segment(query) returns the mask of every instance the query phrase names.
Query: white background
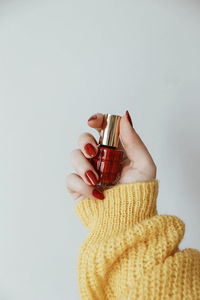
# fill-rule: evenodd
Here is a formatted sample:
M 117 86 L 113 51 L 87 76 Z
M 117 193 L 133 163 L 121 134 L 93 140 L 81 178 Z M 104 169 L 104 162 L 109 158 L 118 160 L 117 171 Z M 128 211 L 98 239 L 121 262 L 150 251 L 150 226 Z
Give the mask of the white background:
M 0 0 L 0 187 L 0 300 L 75 300 L 79 298 L 77 283 L 76 262 L 81 242 L 86 238 L 87 232 L 75 214 L 73 203 L 65 188 L 65 177 L 72 169 L 69 159 L 69 153 L 77 144 L 77 138 L 84 131 L 90 131 L 85 122 L 89 116 L 96 112 L 123 114 L 126 109 L 130 111 L 135 127 L 149 149 L 158 167 L 158 177 L 160 184 L 158 207 L 160 213 L 175 214 L 186 222 L 186 235 L 180 247 L 200 248 L 199 232 L 200 186 L 200 55 L 200 2 L 192 0 L 185 1 L 103 0 L 74 0 L 6 1 Z

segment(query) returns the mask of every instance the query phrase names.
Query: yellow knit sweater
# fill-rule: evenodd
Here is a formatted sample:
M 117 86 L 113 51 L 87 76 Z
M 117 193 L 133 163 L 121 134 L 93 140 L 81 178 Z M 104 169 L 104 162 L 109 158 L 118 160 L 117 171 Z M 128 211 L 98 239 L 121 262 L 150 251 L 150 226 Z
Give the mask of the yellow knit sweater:
M 200 300 L 200 252 L 196 250 L 192 249 L 179 250 L 178 246 L 184 235 L 184 224 L 180 219 L 175 216 L 167 215 L 157 215 L 156 202 L 158 191 L 158 181 L 155 180 L 147 182 L 137 182 L 125 184 L 119 184 L 109 189 L 104 192 L 105 200 L 94 200 L 87 197 L 76 204 L 76 211 L 82 221 L 89 229 L 89 235 L 85 242 L 82 244 L 78 263 L 78 271 L 80 295 L 82 300 L 136 300 L 160 300 L 164 299 L 187 300 Z

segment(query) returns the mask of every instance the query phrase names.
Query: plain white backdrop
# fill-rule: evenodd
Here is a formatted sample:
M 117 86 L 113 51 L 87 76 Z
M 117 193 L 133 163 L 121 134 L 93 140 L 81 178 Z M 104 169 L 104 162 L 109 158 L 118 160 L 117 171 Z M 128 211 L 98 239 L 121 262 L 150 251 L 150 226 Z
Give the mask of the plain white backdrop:
M 65 180 L 68 173 L 73 171 L 69 161 L 69 153 L 77 144 L 77 138 L 84 131 L 94 132 L 85 125 L 88 117 L 96 112 L 123 114 L 127 108 L 130 112 L 136 129 L 149 149 L 158 167 L 159 190 L 158 207 L 160 213 L 174 214 L 180 217 L 186 224 L 186 235 L 180 247 L 200 248 L 199 230 L 200 192 L 200 38 L 200 1 L 188 0 L 149 1 L 123 0 L 86 0 L 56 1 L 46 0 L 6 1 L 0 0 L 0 201 L 0 300 L 79 300 L 76 266 L 80 243 L 86 238 L 87 232 L 75 214 L 73 202 L 65 188 Z

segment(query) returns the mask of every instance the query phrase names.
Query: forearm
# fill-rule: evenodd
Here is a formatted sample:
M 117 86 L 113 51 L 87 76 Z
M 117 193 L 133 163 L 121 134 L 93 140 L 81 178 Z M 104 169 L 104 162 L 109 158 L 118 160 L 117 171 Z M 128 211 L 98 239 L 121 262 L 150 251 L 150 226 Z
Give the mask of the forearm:
M 191 268 L 189 261 L 198 266 L 200 262 L 199 252 L 192 250 L 179 251 L 178 246 L 184 234 L 184 225 L 182 221 L 176 217 L 163 215 L 161 216 L 157 215 L 156 202 L 158 191 L 158 180 L 125 184 L 118 185 L 104 192 L 106 198 L 102 201 L 95 201 L 89 198 L 82 199 L 76 206 L 76 210 L 83 223 L 88 227 L 90 232 L 88 238 L 82 245 L 79 260 L 79 282 L 81 297 L 83 299 L 110 299 L 162 299 L 160 294 L 165 293 L 163 299 L 173 299 L 173 295 L 182 293 L 186 288 L 182 286 L 187 284 L 189 278 L 195 278 L 190 285 L 195 293 L 200 274 L 199 267 Z M 176 287 L 176 282 L 180 283 Z M 189 299 L 183 297 L 179 299 Z

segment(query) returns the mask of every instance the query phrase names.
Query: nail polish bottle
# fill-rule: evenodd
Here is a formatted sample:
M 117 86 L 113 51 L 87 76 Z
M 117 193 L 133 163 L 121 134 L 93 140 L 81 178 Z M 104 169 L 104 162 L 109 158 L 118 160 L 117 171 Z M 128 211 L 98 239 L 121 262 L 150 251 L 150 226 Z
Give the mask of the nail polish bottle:
M 109 114 L 104 114 L 103 117 L 104 117 L 103 122 L 102 130 L 100 131 L 100 135 L 98 147 L 98 151 L 96 156 L 90 159 L 91 162 L 97 172 L 99 176 L 99 180 L 97 186 L 103 190 L 111 187 L 116 184 L 119 179 L 121 170 L 121 163 L 124 155 L 124 151 L 118 148 L 119 140 L 119 136 L 120 122 L 121 116 Z

